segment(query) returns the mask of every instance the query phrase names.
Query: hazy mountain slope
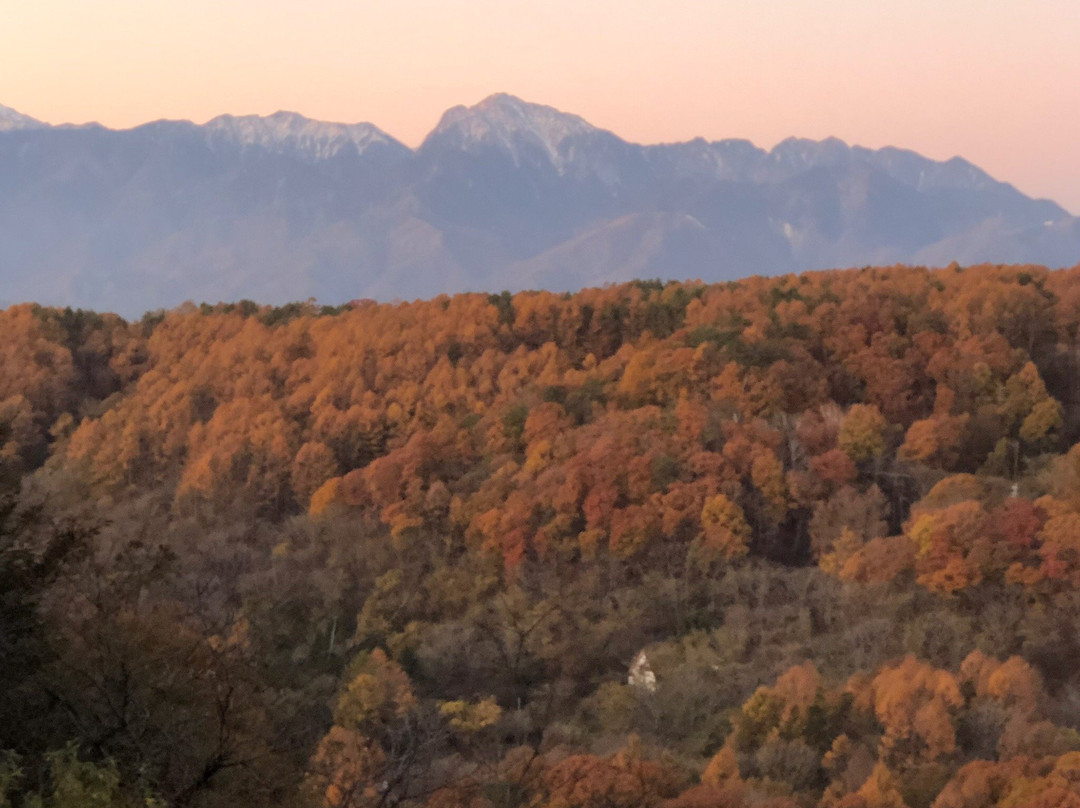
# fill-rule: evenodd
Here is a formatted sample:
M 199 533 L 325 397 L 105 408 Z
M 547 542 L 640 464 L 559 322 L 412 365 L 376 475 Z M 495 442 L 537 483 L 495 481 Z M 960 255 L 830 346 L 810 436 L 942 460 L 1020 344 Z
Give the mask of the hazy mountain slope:
M 206 128 L 178 122 L 158 122 L 120 133 L 103 129 L 49 129 L 6 133 L 0 140 L 0 158 L 5 186 L 0 197 L 0 268 L 5 296 L 117 309 L 129 313 L 194 298 L 246 295 L 276 299 L 323 294 L 320 269 L 331 277 L 364 266 L 366 234 L 362 232 L 364 214 L 388 195 L 394 167 L 411 157 L 411 151 L 377 131 L 361 146 L 350 138 L 332 151 L 305 138 L 277 140 L 243 139 L 211 122 Z M 343 237 L 360 230 L 360 237 Z
M 270 116 L 222 116 L 202 125 L 165 120 L 118 132 L 98 126 L 52 127 L 0 106 L 0 298 L 113 309 L 129 315 L 186 300 L 253 298 L 271 303 L 312 297 L 331 303 L 358 297 L 407 298 L 471 289 L 572 288 L 647 275 L 711 280 L 812 268 L 896 262 L 1012 261 L 1070 265 L 1080 260 L 1080 225 L 1053 202 L 1030 199 L 959 158 L 940 163 L 900 149 L 869 150 L 840 142 L 788 139 L 767 152 L 744 140 L 639 146 L 574 116 L 498 94 L 474 106 L 451 108 L 420 147 L 412 151 L 371 124 L 328 124 L 283 111 Z
M 47 125 L 35 119 L 17 112 L 17 111 L 6 106 L 0 105 L 0 132 L 27 129 L 41 128 Z

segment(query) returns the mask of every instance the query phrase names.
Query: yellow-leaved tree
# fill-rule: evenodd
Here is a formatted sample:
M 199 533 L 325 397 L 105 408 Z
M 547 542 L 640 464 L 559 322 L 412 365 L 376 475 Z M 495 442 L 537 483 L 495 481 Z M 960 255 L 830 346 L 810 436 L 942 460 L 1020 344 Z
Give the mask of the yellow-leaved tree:
M 692 559 L 701 567 L 707 567 L 716 561 L 733 559 L 744 555 L 748 552 L 751 531 L 741 508 L 724 494 L 718 494 L 706 500 L 701 512 L 701 532 L 691 548 Z

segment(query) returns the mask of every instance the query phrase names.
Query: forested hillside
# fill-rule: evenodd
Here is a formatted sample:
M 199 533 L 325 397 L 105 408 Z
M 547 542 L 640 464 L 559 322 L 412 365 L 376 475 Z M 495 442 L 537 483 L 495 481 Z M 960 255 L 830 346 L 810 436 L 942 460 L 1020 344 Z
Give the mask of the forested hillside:
M 0 806 L 269 806 L 501 808 L 1078 808 L 1080 795 L 1080 270 L 959 265 L 940 270 L 898 267 L 814 273 L 713 285 L 639 282 L 570 294 L 462 295 L 409 304 L 186 306 L 129 323 L 115 316 L 21 305 L 0 313 L 0 723 Z

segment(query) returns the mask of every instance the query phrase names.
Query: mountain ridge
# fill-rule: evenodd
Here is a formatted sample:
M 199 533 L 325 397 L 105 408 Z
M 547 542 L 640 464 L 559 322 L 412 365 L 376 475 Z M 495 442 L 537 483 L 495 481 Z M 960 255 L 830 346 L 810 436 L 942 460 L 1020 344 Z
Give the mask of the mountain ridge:
M 18 111 L 0 104 L 0 131 L 10 131 L 31 128 L 41 128 L 49 125 L 36 119 L 18 112 Z
M 644 143 L 626 140 L 611 131 L 595 126 L 576 114 L 563 112 L 552 106 L 525 101 L 509 93 L 497 91 L 471 106 L 457 105 L 445 111 L 436 125 L 416 147 L 409 147 L 371 122 L 334 122 L 309 117 L 297 112 L 282 110 L 266 115 L 223 113 L 199 124 L 187 119 L 164 118 L 124 128 L 107 127 L 97 122 L 49 124 L 0 104 L 0 131 L 11 131 L 3 126 L 16 121 L 27 128 L 72 129 L 93 128 L 115 133 L 133 132 L 151 125 L 170 124 L 187 125 L 216 133 L 237 132 L 238 126 L 246 126 L 249 145 L 255 143 L 256 131 L 265 135 L 260 145 L 266 145 L 270 140 L 301 136 L 300 127 L 307 128 L 305 134 L 365 133 L 369 139 L 396 144 L 414 153 L 421 152 L 428 141 L 460 127 L 463 122 L 471 122 L 473 137 L 481 138 L 492 128 L 501 126 L 504 133 L 513 117 L 526 122 L 530 113 L 560 122 L 565 130 L 559 140 L 569 135 L 598 134 L 613 137 L 627 145 L 645 149 L 663 149 L 704 146 L 708 149 L 725 149 L 734 145 L 743 145 L 759 155 L 777 162 L 784 159 L 802 166 L 822 164 L 821 160 L 795 157 L 792 153 L 795 147 L 840 150 L 848 157 L 857 153 L 881 156 L 895 154 L 910 156 L 943 167 L 959 166 L 984 180 L 999 183 L 984 171 L 959 155 L 940 161 L 924 157 L 915 151 L 890 145 L 875 149 L 851 144 L 833 135 L 819 140 L 790 135 L 767 150 L 747 139 L 731 137 L 713 141 L 700 136 L 687 140 Z M 484 127 L 478 131 L 477 121 Z
M 744 139 L 648 144 L 632 143 L 575 115 L 499 92 L 474 105 L 451 107 L 420 145 L 412 149 L 371 123 L 332 123 L 282 111 L 269 115 L 220 115 L 203 124 L 162 120 L 127 129 L 47 124 L 0 106 L 0 162 L 8 179 L 0 207 L 0 276 L 5 298 L 113 309 L 129 314 L 197 299 L 249 297 L 269 302 L 315 297 L 328 303 L 361 297 L 423 297 L 453 291 L 517 289 L 537 282 L 559 291 L 641 275 L 708 280 L 883 262 L 1017 261 L 1062 266 L 1080 261 L 1080 222 L 1051 200 L 1032 199 L 959 156 L 938 162 L 898 147 L 870 149 L 832 137 L 820 141 L 791 137 L 766 150 Z

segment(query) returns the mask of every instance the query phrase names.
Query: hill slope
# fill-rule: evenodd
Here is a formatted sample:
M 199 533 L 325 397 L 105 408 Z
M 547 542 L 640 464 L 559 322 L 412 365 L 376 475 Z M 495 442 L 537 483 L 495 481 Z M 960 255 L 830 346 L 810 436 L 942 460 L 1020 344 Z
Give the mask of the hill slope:
M 642 281 L 570 293 L 466 294 L 402 304 L 188 306 L 139 320 L 24 304 L 0 312 L 0 804 L 229 808 L 1070 808 L 1080 805 L 1080 640 L 1080 270 L 991 266 L 931 269 L 891 266 L 707 284 Z M 663 222 L 626 218 L 621 228 L 647 242 Z M 59 797 L 45 802 L 24 793 L 54 784 Z

